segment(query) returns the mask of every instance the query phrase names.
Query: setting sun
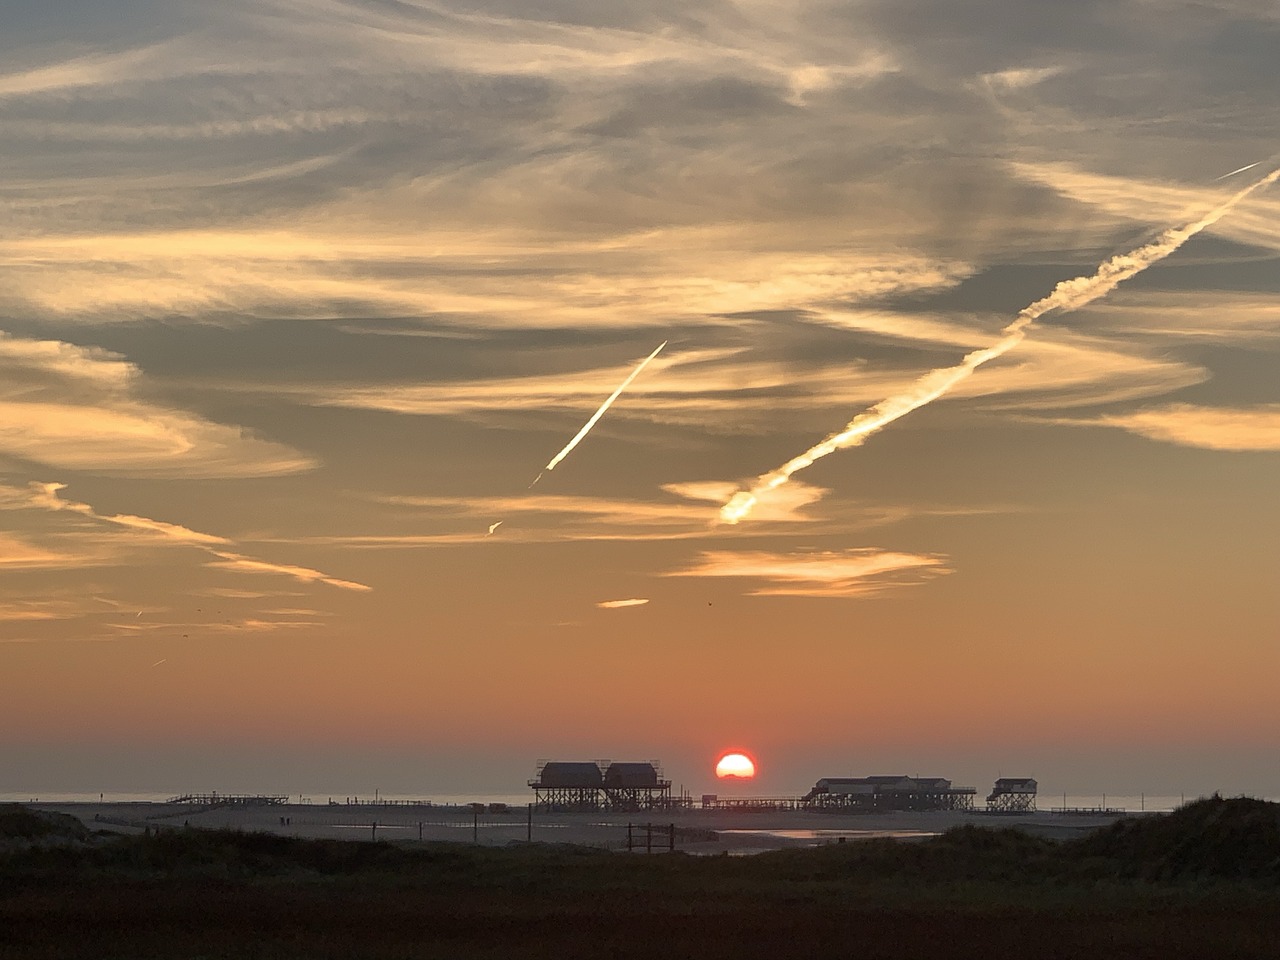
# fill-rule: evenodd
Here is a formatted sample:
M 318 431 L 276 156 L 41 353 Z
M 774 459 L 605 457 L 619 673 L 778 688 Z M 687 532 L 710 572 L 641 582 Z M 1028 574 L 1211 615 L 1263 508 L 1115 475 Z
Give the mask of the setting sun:
M 715 773 L 718 778 L 732 778 L 749 779 L 755 777 L 755 766 L 753 761 L 744 754 L 735 752 L 726 754 L 720 758 L 716 766 Z

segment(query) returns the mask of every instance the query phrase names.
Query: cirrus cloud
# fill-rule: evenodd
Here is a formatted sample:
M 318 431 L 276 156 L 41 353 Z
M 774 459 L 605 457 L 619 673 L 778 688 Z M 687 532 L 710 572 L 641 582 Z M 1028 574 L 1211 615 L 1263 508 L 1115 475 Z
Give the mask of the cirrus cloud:
M 316 461 L 285 445 L 256 436 L 244 428 L 211 421 L 197 414 L 153 403 L 139 396 L 140 369 L 116 353 L 61 341 L 20 338 L 0 333 L 0 454 L 51 467 L 122 476 L 179 478 L 220 478 L 277 476 L 312 469 Z
M 932 578 L 952 572 L 945 557 L 934 554 L 913 554 L 868 547 L 836 551 L 813 551 L 786 553 L 759 551 L 705 551 L 689 566 L 670 572 L 666 576 L 739 578 L 764 582 L 746 591 L 749 596 L 768 596 L 852 598 L 878 595 L 890 589 L 923 583 Z
M 1103 426 L 1121 429 L 1149 439 L 1208 450 L 1244 452 L 1251 451 L 1280 451 L 1280 403 L 1248 407 L 1209 407 L 1178 403 L 1087 419 L 1059 419 L 1052 422 L 1084 426 Z
M 189 547 L 213 556 L 204 566 L 241 573 L 285 576 L 303 583 L 322 583 L 344 590 L 366 592 L 372 589 L 363 583 L 336 578 L 309 567 L 277 563 L 226 550 L 235 543 L 227 538 L 195 530 L 181 525 L 130 514 L 102 514 L 88 503 L 64 498 L 61 494 L 67 484 L 55 482 L 30 482 L 25 489 L 0 484 L 0 510 L 34 509 L 83 517 L 94 527 L 108 527 L 125 531 L 116 538 L 119 546 L 129 548 L 163 545 Z M 0 535 L 0 565 L 6 563 L 17 568 L 38 568 L 118 562 L 122 557 L 98 537 L 81 537 L 92 549 L 77 555 L 53 552 L 18 539 Z

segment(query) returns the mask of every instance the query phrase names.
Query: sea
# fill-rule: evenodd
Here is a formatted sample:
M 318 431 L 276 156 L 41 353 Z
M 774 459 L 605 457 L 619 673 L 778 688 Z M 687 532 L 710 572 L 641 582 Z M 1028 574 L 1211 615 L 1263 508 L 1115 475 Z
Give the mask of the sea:
M 1150 794 L 1067 794 L 1040 794 L 1037 799 L 1037 809 L 1044 812 L 1060 810 L 1072 811 L 1109 810 L 1128 813 L 1168 812 L 1200 797 L 1195 794 L 1166 795 Z M 426 792 L 419 794 L 354 793 L 349 791 L 291 794 L 290 803 L 303 804 L 405 802 L 422 802 L 436 805 L 505 804 L 514 807 L 523 807 L 534 799 L 529 792 L 516 794 L 494 793 L 463 794 Z M 180 795 L 183 791 L 145 792 L 82 792 L 23 790 L 0 790 L 0 802 L 83 803 L 160 803 Z M 982 808 L 981 797 L 976 807 Z M 237 791 L 219 791 L 233 794 Z
M 380 792 L 360 793 L 345 792 L 325 793 L 289 794 L 289 802 L 294 804 L 363 803 L 389 802 L 394 803 L 422 802 L 437 805 L 468 805 L 474 803 L 494 804 L 499 803 L 522 807 L 533 800 L 530 792 L 518 794 L 385 794 Z M 79 792 L 28 790 L 0 790 L 0 802 L 7 803 L 161 803 L 185 794 L 206 792 L 194 791 L 132 792 L 125 791 Z M 219 794 L 234 795 L 243 791 L 219 790 Z

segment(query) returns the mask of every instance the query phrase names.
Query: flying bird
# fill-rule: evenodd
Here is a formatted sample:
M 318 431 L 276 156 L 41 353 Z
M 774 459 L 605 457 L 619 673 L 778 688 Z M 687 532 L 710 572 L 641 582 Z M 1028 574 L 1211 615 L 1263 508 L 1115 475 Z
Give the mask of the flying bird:
M 576 447 L 620 395 L 655 357 L 662 351 L 669 341 L 663 341 L 650 355 L 640 362 L 637 366 L 601 405 L 578 432 L 546 465 L 530 486 L 536 484 L 543 474 L 552 470 Z
M 504 522 L 500 520 L 488 526 L 488 535 L 492 535 L 500 525 Z

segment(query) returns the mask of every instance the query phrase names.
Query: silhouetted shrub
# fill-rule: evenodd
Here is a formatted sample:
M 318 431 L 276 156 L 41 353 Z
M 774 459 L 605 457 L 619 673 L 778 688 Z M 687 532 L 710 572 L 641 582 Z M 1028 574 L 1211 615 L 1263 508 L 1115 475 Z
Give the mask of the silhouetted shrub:
M 1217 795 L 1185 806 L 1168 815 L 1124 819 L 1067 845 L 1069 854 L 1108 862 L 1116 876 L 1156 881 L 1207 880 L 1245 880 L 1255 882 L 1280 882 L 1280 804 L 1248 798 L 1223 799 Z
M 32 840 L 42 838 L 64 837 L 70 839 L 83 839 L 88 837 L 88 831 L 76 818 L 65 814 L 33 810 L 18 804 L 0 804 L 0 838 Z

